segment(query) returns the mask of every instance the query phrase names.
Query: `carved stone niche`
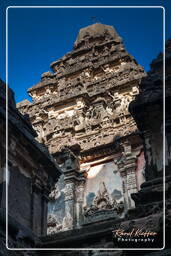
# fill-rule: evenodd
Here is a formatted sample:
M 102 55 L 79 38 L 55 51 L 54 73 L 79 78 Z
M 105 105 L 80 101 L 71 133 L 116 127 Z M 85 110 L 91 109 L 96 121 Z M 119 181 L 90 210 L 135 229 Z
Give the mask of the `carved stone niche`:
M 92 165 L 90 164 L 83 164 L 82 168 L 86 168 L 87 177 L 86 180 L 84 192 L 83 215 L 82 225 L 92 224 L 91 223 L 108 219 L 118 219 L 123 218 L 125 214 L 124 201 L 122 186 L 122 180 L 119 173 L 115 174 L 113 170 L 117 168 L 117 167 L 113 161 L 112 155 L 109 160 L 105 162 L 99 162 L 95 164 L 94 161 Z
M 124 208 L 123 202 L 117 203 L 116 199 L 111 197 L 108 192 L 106 186 L 104 182 L 101 182 L 99 185 L 99 189 L 97 194 L 93 201 L 93 202 L 90 206 L 90 207 L 85 206 L 84 209 L 84 213 L 85 217 L 92 217 L 96 215 L 100 215 L 107 214 L 107 213 L 111 214 L 114 212 L 118 215 L 119 215 L 123 212 Z

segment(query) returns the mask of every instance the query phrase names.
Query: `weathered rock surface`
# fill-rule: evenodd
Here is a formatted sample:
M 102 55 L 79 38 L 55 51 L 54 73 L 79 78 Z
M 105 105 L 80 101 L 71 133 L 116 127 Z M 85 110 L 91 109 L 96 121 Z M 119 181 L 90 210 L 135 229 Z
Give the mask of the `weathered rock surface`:
M 52 63 L 51 67 L 54 73 L 48 72 L 43 73 L 40 82 L 29 89 L 28 91 L 33 100 L 33 104 L 25 101 L 17 104 L 19 111 L 24 114 L 28 114 L 31 122 L 38 134 L 38 140 L 46 145 L 51 153 L 55 154 L 61 150 L 61 147 L 66 146 L 73 148 L 80 146 L 82 152 L 107 144 L 112 143 L 116 137 L 120 137 L 131 134 L 136 131 L 136 125 L 128 110 L 129 102 L 133 100 L 138 91 L 138 85 L 142 78 L 145 74 L 142 67 L 136 63 L 135 59 L 125 50 L 122 40 L 113 27 L 101 24 L 94 24 L 91 26 L 81 29 L 74 45 L 74 49 L 60 59 Z

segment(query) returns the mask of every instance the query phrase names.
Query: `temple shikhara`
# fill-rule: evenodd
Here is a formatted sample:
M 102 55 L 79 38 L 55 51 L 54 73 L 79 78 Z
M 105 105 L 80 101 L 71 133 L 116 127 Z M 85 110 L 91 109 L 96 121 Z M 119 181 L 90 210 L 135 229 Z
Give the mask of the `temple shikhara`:
M 62 156 L 72 151 L 77 160 L 76 166 L 64 165 L 63 174 L 51 194 L 51 201 L 49 205 L 49 233 L 69 228 L 73 228 L 105 218 L 122 218 L 129 208 L 135 207 L 130 195 L 137 192 L 144 178 L 143 174 L 144 162 L 142 142 L 137 132 L 137 127 L 135 122 L 128 110 L 128 106 L 138 92 L 138 85 L 145 73 L 143 69 L 125 49 L 123 42 L 113 27 L 101 24 L 95 24 L 80 30 L 72 51 L 51 64 L 52 72 L 46 72 L 42 74 L 40 82 L 29 89 L 28 92 L 34 103 L 24 101 L 16 105 L 22 114 L 28 114 L 31 122 L 38 135 L 39 142 L 44 143 L 60 165 Z
M 17 142 L 21 144 L 18 150 L 21 159 L 24 144 L 28 152 L 23 154 L 23 159 L 13 164 L 15 156 L 11 154 L 11 172 L 19 172 L 20 176 L 11 189 L 23 178 L 25 189 L 22 196 L 24 201 L 24 194 L 32 193 L 26 218 L 23 211 L 19 211 L 15 216 L 24 225 L 40 238 L 36 241 L 33 234 L 29 238 L 31 242 L 20 242 L 28 238 L 27 232 L 21 233 L 22 227 L 18 228 L 19 240 L 14 241 L 15 232 L 10 236 L 12 246 L 22 247 L 27 243 L 27 247 L 48 248 L 90 248 L 90 251 L 58 252 L 60 256 L 67 255 L 89 256 L 134 255 L 129 252 L 119 251 L 91 251 L 91 248 L 162 248 L 162 229 L 163 157 L 163 136 L 162 132 L 163 124 L 163 80 L 162 61 L 163 55 L 161 54 L 151 63 L 151 70 L 148 74 L 126 50 L 122 39 L 112 26 L 97 23 L 80 29 L 72 50 L 59 59 L 50 64 L 50 70 L 42 74 L 39 82 L 27 90 L 33 101 L 24 100 L 15 106 L 14 99 L 10 116 L 12 125 L 16 125 L 13 119 L 21 119 L 20 130 L 23 122 L 24 131 L 28 133 L 24 141 L 17 136 L 11 139 L 11 150 L 15 151 Z M 157 240 L 152 244 L 123 244 L 112 234 L 113 230 L 122 227 L 125 231 L 131 228 L 143 228 L 144 226 L 157 234 Z M 167 174 L 169 178 L 170 154 L 170 140 L 167 139 Z M 170 66 L 170 43 L 168 39 L 166 56 Z M 58 255 L 53 251 L 44 251 L 43 255 Z M 14 210 L 15 202 L 10 197 L 10 205 Z M 22 167 L 27 165 L 34 158 L 30 168 Z M 170 81 L 169 71 L 167 70 L 167 81 Z M 20 195 L 16 193 L 16 200 L 20 201 Z M 4 181 L 2 177 L 1 182 L 4 189 Z M 140 255 L 152 255 L 144 252 Z M 35 252 L 29 255 L 40 255 Z M 31 215 L 27 215 L 30 207 Z M 168 121 L 168 132 L 170 126 Z

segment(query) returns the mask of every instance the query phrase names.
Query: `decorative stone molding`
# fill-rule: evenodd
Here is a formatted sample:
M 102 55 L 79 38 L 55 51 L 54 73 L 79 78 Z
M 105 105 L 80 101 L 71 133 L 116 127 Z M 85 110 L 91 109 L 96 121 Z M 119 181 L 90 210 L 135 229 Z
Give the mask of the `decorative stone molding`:
M 38 134 L 37 139 L 46 144 L 52 154 L 56 154 L 61 150 L 61 146 L 72 148 L 79 144 L 82 152 L 104 145 L 112 143 L 115 137 L 122 137 L 131 134 L 137 130 L 136 125 L 131 116 L 128 110 L 128 106 L 138 92 L 138 88 L 139 80 L 146 75 L 141 66 L 137 64 L 135 60 L 125 49 L 122 41 L 118 35 L 108 41 L 108 37 L 106 33 L 101 38 L 94 34 L 93 38 L 88 38 L 72 51 L 50 65 L 55 73 L 46 72 L 42 74 L 41 81 L 28 90 L 35 102 L 27 104 L 27 102 L 17 104 L 20 112 L 29 114 L 30 119 Z M 106 26 L 108 32 L 108 26 L 101 24 L 94 24 L 88 28 L 94 27 L 98 28 L 100 25 L 102 32 Z M 72 114 L 68 112 L 67 104 L 72 110 Z M 112 32 L 111 38 L 116 33 Z

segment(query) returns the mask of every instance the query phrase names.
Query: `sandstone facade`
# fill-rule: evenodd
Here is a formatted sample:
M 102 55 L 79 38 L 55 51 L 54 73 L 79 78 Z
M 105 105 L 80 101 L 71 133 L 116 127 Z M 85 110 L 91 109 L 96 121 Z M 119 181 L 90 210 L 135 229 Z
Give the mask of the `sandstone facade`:
M 52 72 L 43 73 L 40 82 L 32 87 L 28 91 L 34 102 L 24 101 L 16 105 L 22 114 L 28 114 L 29 118 L 38 134 L 38 141 L 45 144 L 63 170 L 63 174 L 51 195 L 51 202 L 49 206 L 49 226 L 48 233 L 54 233 L 68 229 L 78 228 L 105 218 L 123 218 L 128 210 L 135 207 L 130 193 L 137 192 L 143 180 L 143 169 L 144 165 L 142 143 L 135 123 L 128 110 L 128 105 L 135 97 L 139 91 L 138 86 L 145 73 L 143 69 L 125 49 L 123 42 L 113 27 L 101 24 L 94 24 L 88 27 L 81 29 L 74 44 L 73 50 L 60 59 L 51 64 Z M 76 159 L 74 165 L 72 159 Z

